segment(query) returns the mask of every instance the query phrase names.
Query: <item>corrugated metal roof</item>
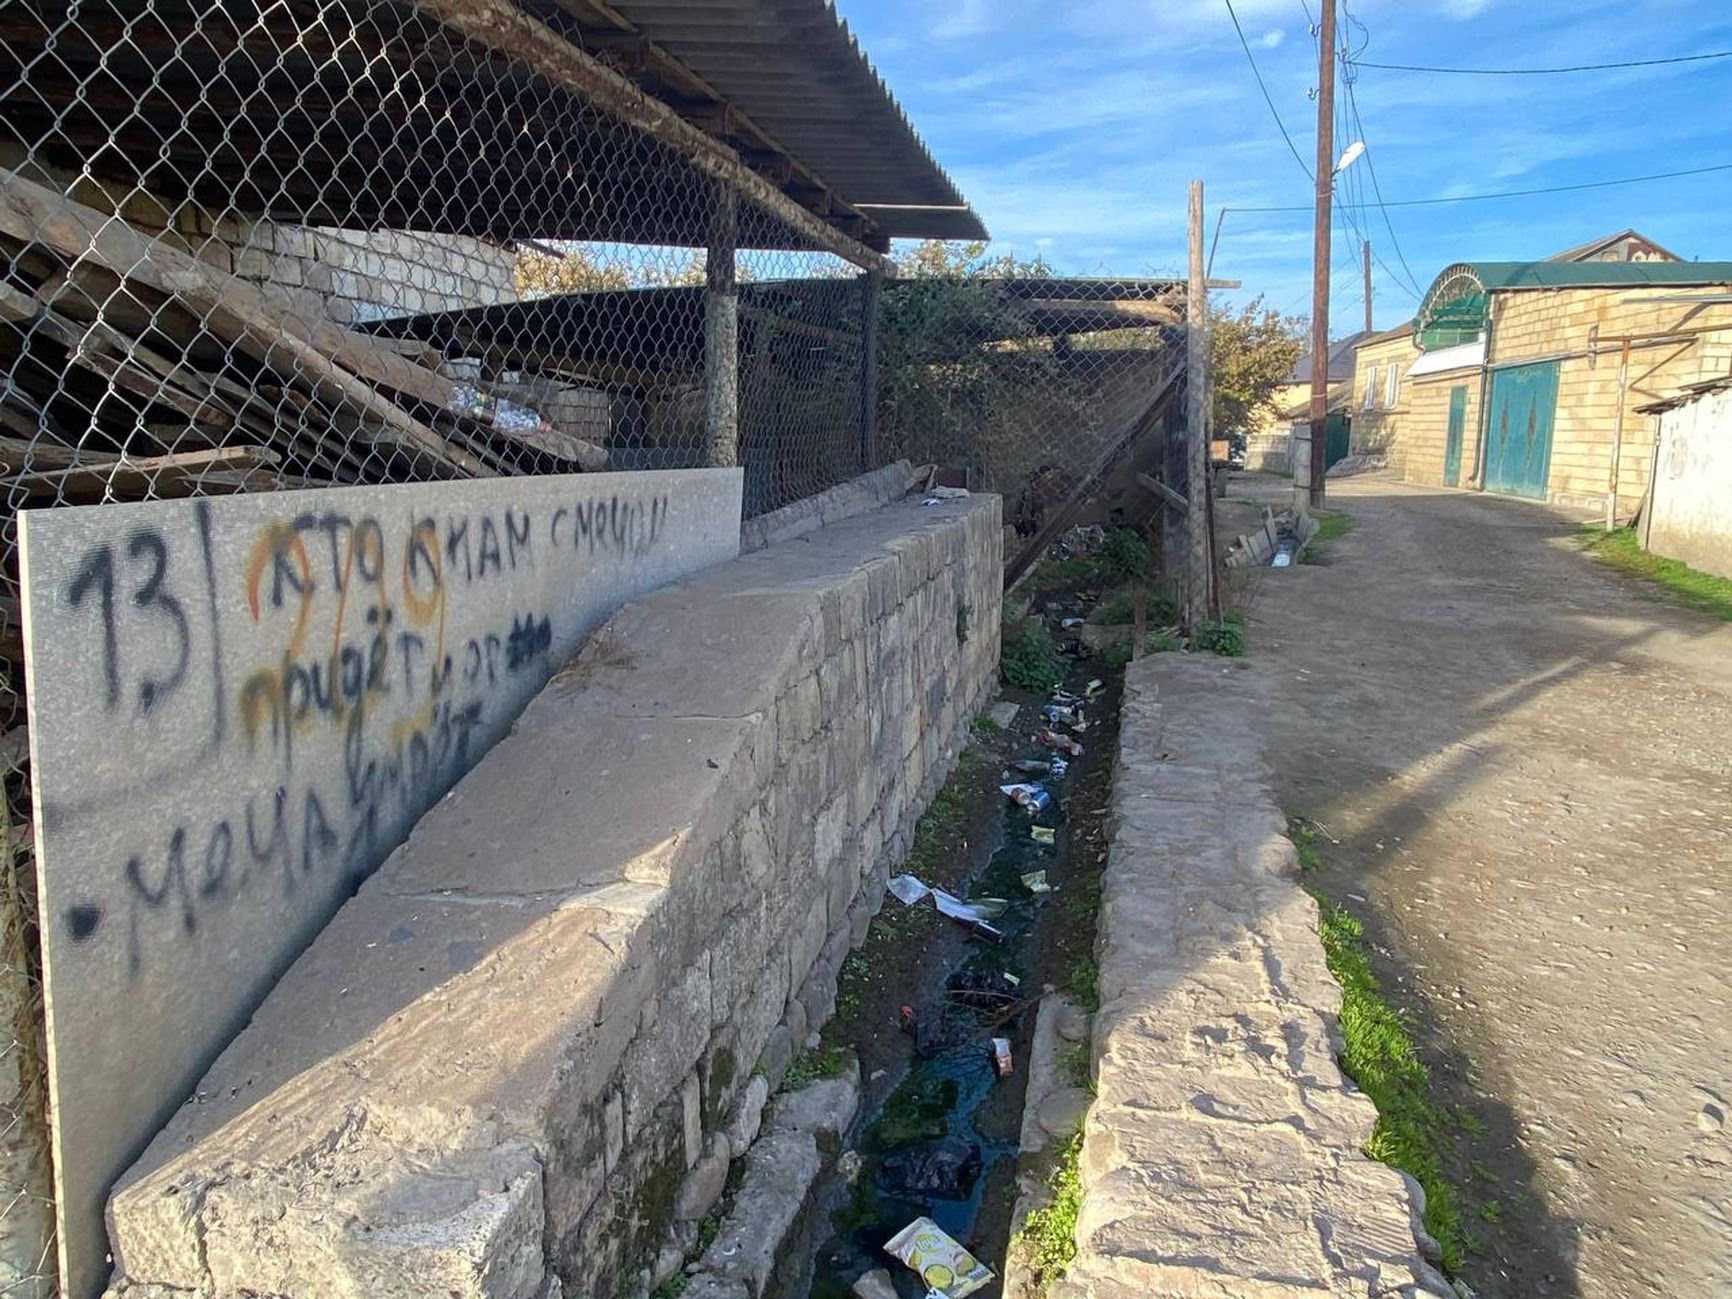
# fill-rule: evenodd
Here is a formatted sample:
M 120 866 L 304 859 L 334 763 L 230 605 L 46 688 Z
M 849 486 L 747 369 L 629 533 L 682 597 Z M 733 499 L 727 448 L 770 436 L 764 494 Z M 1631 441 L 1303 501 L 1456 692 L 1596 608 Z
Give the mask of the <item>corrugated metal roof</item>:
M 1371 336 L 1363 330 L 1331 342 L 1328 354 L 1328 381 L 1351 380 L 1354 376 L 1357 347 Z M 1310 383 L 1312 378 L 1312 366 L 1311 353 L 1306 351 L 1295 363 L 1286 383 Z
M 925 146 L 829 0 L 612 0 L 612 8 L 661 48 L 699 76 L 891 237 L 986 239 L 987 230 Z

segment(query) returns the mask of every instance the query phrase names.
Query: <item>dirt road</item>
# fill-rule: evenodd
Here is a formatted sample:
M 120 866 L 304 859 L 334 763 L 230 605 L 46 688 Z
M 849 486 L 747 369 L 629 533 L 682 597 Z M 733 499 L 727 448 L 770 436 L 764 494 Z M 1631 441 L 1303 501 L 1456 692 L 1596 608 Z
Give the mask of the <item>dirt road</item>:
M 1320 885 L 1364 920 L 1391 998 L 1408 1011 L 1444 1102 L 1460 1107 L 1452 1171 L 1463 1190 L 1463 1221 L 1478 1243 L 1462 1273 L 1483 1297 L 1689 1298 L 1732 1295 L 1732 711 L 1732 626 L 1658 601 L 1646 585 L 1607 571 L 1575 550 L 1572 524 L 1534 505 L 1361 478 L 1331 484 L 1332 505 L 1352 515 L 1355 529 L 1330 547 L 1329 564 L 1269 573 L 1255 596 L 1249 686 L 1266 695 L 1280 796 L 1288 810 L 1315 817 L 1337 840 Z M 1243 476 L 1232 494 L 1274 497 L 1279 480 Z

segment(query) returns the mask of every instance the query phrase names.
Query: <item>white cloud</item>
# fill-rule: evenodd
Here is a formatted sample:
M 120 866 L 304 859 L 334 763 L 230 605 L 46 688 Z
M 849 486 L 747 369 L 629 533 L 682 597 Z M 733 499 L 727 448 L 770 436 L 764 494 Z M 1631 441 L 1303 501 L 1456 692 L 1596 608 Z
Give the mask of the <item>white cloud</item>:
M 1284 30 L 1279 28 L 1273 28 L 1263 34 L 1258 43 L 1265 49 L 1273 49 L 1278 47 L 1284 42 L 1286 34 Z
M 991 29 L 994 10 L 991 0 L 959 0 L 949 14 L 942 18 L 929 29 L 929 34 L 933 39 L 950 40 L 982 35 Z
M 1464 20 L 1476 17 L 1490 6 L 1491 0 L 1443 0 L 1442 8 L 1444 13 L 1451 18 Z

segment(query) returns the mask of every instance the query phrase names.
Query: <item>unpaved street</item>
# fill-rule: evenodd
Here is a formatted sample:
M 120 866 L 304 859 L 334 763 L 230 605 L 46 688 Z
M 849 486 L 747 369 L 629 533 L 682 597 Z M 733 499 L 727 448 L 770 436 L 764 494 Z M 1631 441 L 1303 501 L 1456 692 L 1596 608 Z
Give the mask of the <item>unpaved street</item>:
M 1329 547 L 1329 564 L 1269 573 L 1255 595 L 1249 687 L 1266 696 L 1279 795 L 1288 810 L 1316 818 L 1336 840 L 1321 887 L 1365 920 L 1387 989 L 1408 1011 L 1445 1103 L 1459 1107 L 1453 1173 L 1464 1190 L 1462 1220 L 1479 1244 L 1463 1271 L 1482 1296 L 1699 1297 L 1732 1295 L 1732 732 L 1732 626 L 1655 600 L 1650 588 L 1575 553 L 1570 522 L 1530 504 L 1360 478 L 1331 484 L 1332 505 L 1354 516 L 1355 530 Z M 1241 475 L 1232 495 L 1275 497 L 1279 480 Z

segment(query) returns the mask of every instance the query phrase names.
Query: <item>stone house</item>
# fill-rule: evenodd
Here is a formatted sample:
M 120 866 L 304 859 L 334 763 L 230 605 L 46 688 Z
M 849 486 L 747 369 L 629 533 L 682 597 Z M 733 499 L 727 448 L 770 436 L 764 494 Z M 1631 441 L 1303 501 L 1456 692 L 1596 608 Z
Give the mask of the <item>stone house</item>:
M 1647 490 L 1654 447 L 1652 426 L 1636 412 L 1689 384 L 1727 375 L 1732 360 L 1732 263 L 1650 261 L 1461 262 L 1444 269 L 1430 287 L 1412 326 L 1412 352 L 1393 422 L 1385 420 L 1392 459 L 1409 482 L 1478 489 L 1605 511 L 1606 518 L 1632 517 Z M 1362 385 L 1381 350 L 1363 355 Z

